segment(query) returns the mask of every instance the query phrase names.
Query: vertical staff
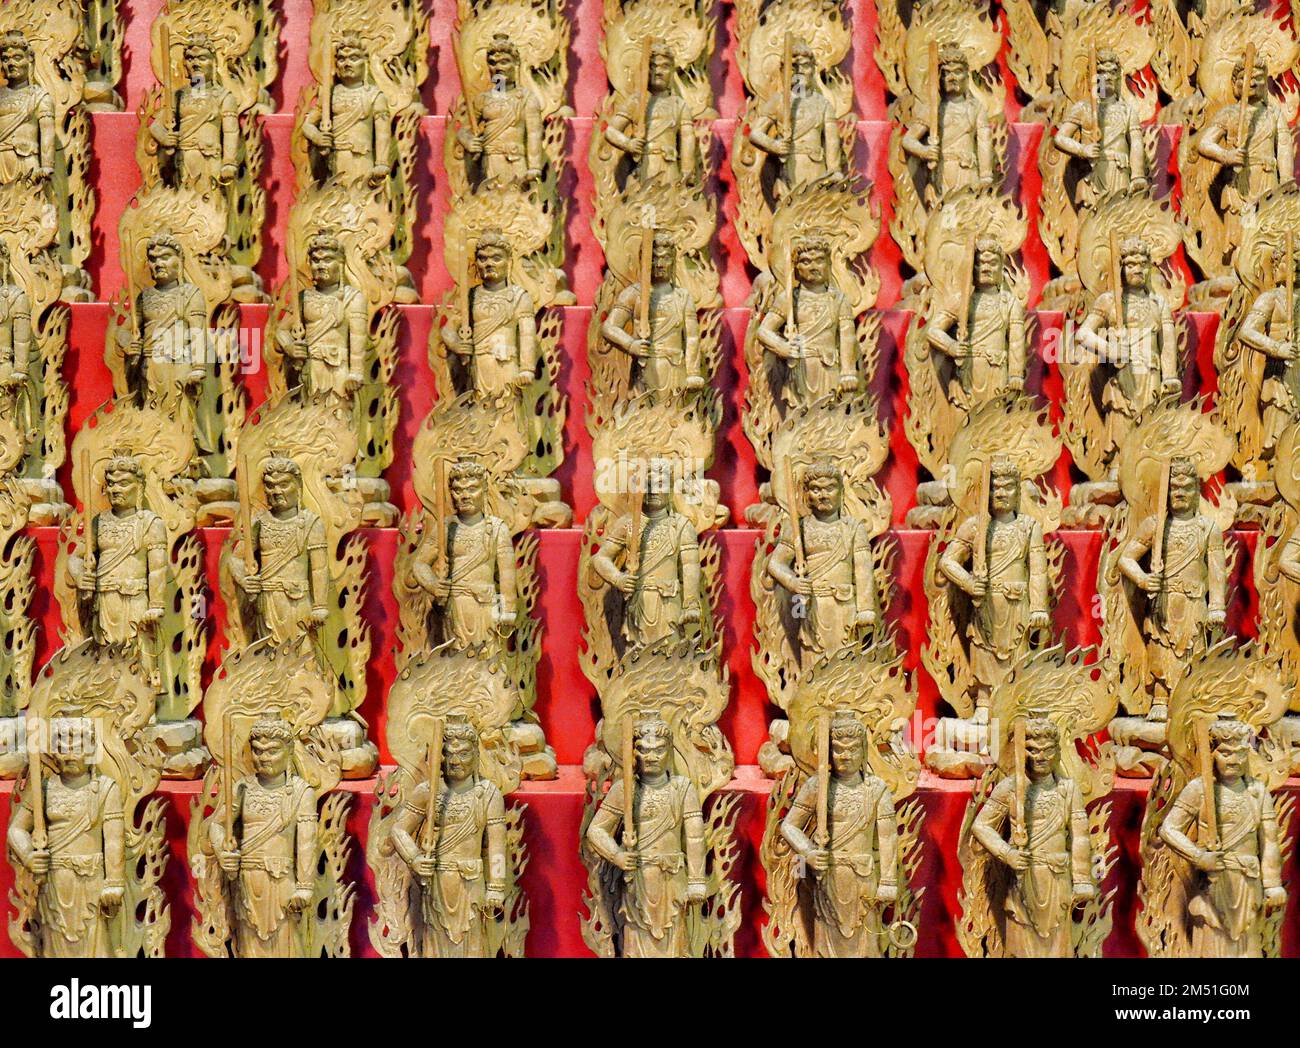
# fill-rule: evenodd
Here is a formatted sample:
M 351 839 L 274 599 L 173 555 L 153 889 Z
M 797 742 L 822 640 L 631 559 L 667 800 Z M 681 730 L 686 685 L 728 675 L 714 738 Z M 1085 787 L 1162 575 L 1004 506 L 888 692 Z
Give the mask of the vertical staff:
M 983 464 L 980 485 L 980 498 L 977 515 L 977 529 L 972 557 L 972 566 L 975 577 L 981 580 L 987 580 L 988 566 L 987 547 L 991 516 L 990 511 L 991 485 L 991 459 L 987 459 Z
M 639 71 L 639 83 L 642 89 L 639 119 L 639 137 L 642 144 L 642 149 L 638 167 L 643 171 L 647 169 L 650 144 L 650 129 L 649 124 L 651 112 L 650 70 L 652 39 L 647 35 L 643 40 Z
M 233 800 L 234 796 L 234 759 L 232 734 L 233 724 L 232 715 L 228 711 L 224 717 L 222 769 L 223 817 L 223 842 L 227 851 L 235 851 L 236 844 L 234 830 Z
M 449 511 L 447 493 L 447 465 L 445 456 L 439 456 L 435 461 L 435 554 L 433 566 L 435 577 L 443 574 L 448 568 L 447 546 L 449 529 L 448 522 Z
M 785 456 L 782 460 L 783 464 L 783 480 L 786 491 L 786 510 L 792 529 L 791 540 L 794 551 L 796 572 L 802 576 L 806 569 L 806 554 L 803 539 L 798 497 L 794 484 L 794 477 L 789 458 Z
M 1013 809 L 1011 813 L 1011 842 L 1014 847 L 1023 848 L 1027 844 L 1028 838 L 1026 823 L 1026 800 L 1027 786 L 1025 766 L 1027 757 L 1025 723 L 1024 717 L 1020 716 L 1014 721 L 1013 742 L 1013 753 L 1015 764 L 1015 792 Z
M 237 484 L 243 559 L 246 575 L 250 576 L 257 574 L 257 565 L 253 541 L 253 533 L 251 515 L 251 497 L 250 493 L 247 455 L 242 455 L 237 470 Z
M 464 68 L 460 50 L 461 39 L 459 33 L 453 34 L 452 50 L 465 104 L 467 123 L 470 134 L 477 137 L 479 133 L 478 119 L 470 95 L 470 87 Z
M 1256 61 L 1255 45 L 1251 43 L 1246 46 L 1239 110 L 1236 143 L 1238 149 L 1242 150 L 1244 163 L 1250 125 L 1253 72 Z
M 1094 44 L 1089 48 L 1088 63 L 1090 117 L 1093 132 L 1100 144 L 1101 136 L 1099 88 L 1097 73 L 1097 61 L 1096 48 Z
M 89 448 L 84 448 L 80 457 L 80 480 L 84 519 L 84 538 L 85 550 L 83 558 L 83 571 L 93 578 L 96 571 L 95 556 L 93 471 Z
M 1119 255 L 1118 240 L 1116 232 L 1112 229 L 1109 236 L 1110 255 L 1109 260 L 1109 276 L 1113 301 L 1112 306 L 1113 322 L 1118 327 L 1122 327 L 1125 322 L 1123 295 L 1123 290 L 1120 271 L 1121 263 Z
M 794 134 L 794 101 L 792 59 L 792 34 L 787 32 L 784 37 L 782 65 L 782 88 L 784 103 L 781 109 L 783 125 L 780 129 L 782 134 L 789 140 Z M 788 156 L 793 156 L 793 141 L 787 141 Z
M 172 47 L 170 25 L 164 21 L 159 27 L 159 45 L 162 59 L 161 82 L 167 126 L 171 129 L 176 123 L 176 108 L 177 104 L 172 61 Z
M 787 245 L 785 274 L 786 321 L 785 330 L 786 340 L 793 345 L 796 359 L 802 358 L 802 354 L 796 341 L 798 337 L 798 327 L 795 292 L 794 263 L 795 258 L 793 244 Z
M 623 821 L 622 844 L 625 851 L 635 850 L 637 842 L 634 805 L 635 791 L 634 712 L 628 711 L 623 721 L 621 744 L 623 795 Z
M 434 719 L 433 735 L 430 743 L 427 786 L 428 794 L 421 836 L 421 848 L 425 855 L 434 856 L 437 844 L 438 828 L 437 824 L 439 808 L 444 727 L 444 721 L 440 717 Z
M 969 320 L 970 306 L 973 294 L 973 272 L 975 265 L 976 237 L 973 232 L 969 239 L 969 247 L 964 252 L 964 266 L 962 274 L 961 293 L 957 316 L 958 328 L 958 340 L 964 351 L 969 331 Z
M 650 309 L 653 272 L 653 255 L 654 227 L 645 224 L 642 233 L 639 262 L 639 288 L 637 326 L 639 338 L 649 340 L 652 334 Z
M 830 842 L 829 821 L 830 734 L 831 719 L 829 710 L 823 710 L 818 713 L 817 724 L 817 785 L 815 842 L 819 849 L 825 849 Z
M 472 312 L 472 286 L 471 282 L 473 270 L 472 254 L 476 246 L 467 235 L 462 238 L 461 264 L 457 287 L 459 302 L 460 324 L 458 330 L 462 351 L 469 353 L 473 369 L 474 339 Z
M 27 720 L 28 775 L 33 819 L 33 829 L 31 835 L 32 847 L 37 850 L 44 851 L 48 844 L 48 840 L 43 782 L 42 752 L 43 748 L 42 732 L 46 721 L 33 717 Z
M 1162 462 L 1158 488 L 1155 523 L 1150 561 L 1150 573 L 1158 578 L 1163 580 L 1164 568 L 1165 538 L 1169 496 L 1169 463 Z
M 320 101 L 321 109 L 320 130 L 326 133 L 332 133 L 333 118 L 332 107 L 332 95 L 334 83 L 334 54 L 332 38 L 332 32 L 327 28 L 324 44 L 324 65 Z
M 643 493 L 634 492 L 627 548 L 627 570 L 634 578 L 639 574 L 641 553 L 643 518 Z
M 1209 734 L 1210 716 L 1197 718 L 1195 730 L 1200 775 L 1203 785 L 1201 820 L 1205 828 L 1205 839 L 1198 842 L 1203 849 L 1209 851 L 1218 850 L 1219 840 L 1213 757 Z
M 931 41 L 928 48 L 929 118 L 930 131 L 928 145 L 938 148 L 941 142 L 941 131 L 940 127 L 941 111 L 940 77 L 937 41 Z M 937 160 L 928 161 L 930 169 L 936 168 Z
M 1288 228 L 1285 234 L 1285 255 L 1286 316 L 1285 327 L 1287 342 L 1294 346 L 1295 336 L 1295 256 L 1294 235 L 1292 230 Z

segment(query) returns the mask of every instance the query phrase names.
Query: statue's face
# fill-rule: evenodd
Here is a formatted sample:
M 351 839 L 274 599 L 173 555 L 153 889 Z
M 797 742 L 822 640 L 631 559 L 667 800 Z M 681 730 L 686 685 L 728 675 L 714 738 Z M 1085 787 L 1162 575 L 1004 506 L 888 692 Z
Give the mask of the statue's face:
M 1026 740 L 1026 768 L 1030 775 L 1036 778 L 1043 778 L 1051 774 L 1056 764 L 1058 755 L 1058 744 L 1055 738 L 1049 737 L 1031 737 Z
M 1018 508 L 1020 489 L 1019 478 L 1015 473 L 1003 472 L 992 475 L 990 479 L 990 509 L 996 513 L 1015 512 Z
M 671 740 L 665 737 L 642 735 L 637 738 L 635 745 L 638 768 L 642 775 L 655 776 L 668 770 L 671 751 Z
M 1265 98 L 1268 92 L 1268 72 L 1264 64 L 1256 61 L 1253 66 L 1250 84 L 1250 98 L 1256 102 Z M 1240 97 L 1242 81 L 1244 77 L 1244 69 L 1239 69 L 1234 72 L 1234 84 Z
M 502 82 L 513 83 L 517 77 L 518 61 L 510 52 L 503 49 L 495 49 L 488 52 L 486 58 L 486 63 L 490 79 L 495 84 Z
M 864 758 L 862 741 L 860 737 L 848 738 L 841 738 L 832 736 L 830 754 L 831 766 L 834 773 L 838 775 L 844 775 L 853 774 L 861 770 Z
M 660 240 L 655 242 L 652 248 L 651 268 L 652 272 L 652 279 L 656 282 L 670 282 L 673 276 L 675 260 L 675 250 L 673 246 L 665 241 Z
M 287 770 L 289 757 L 289 749 L 286 742 L 277 738 L 256 738 L 251 740 L 250 747 L 255 771 L 259 776 L 270 777 L 281 774 Z
M 671 503 L 671 493 L 665 480 L 658 478 L 652 482 L 649 489 L 643 495 L 643 509 L 654 512 L 668 508 Z
M 170 244 L 153 244 L 147 250 L 147 261 L 152 279 L 157 283 L 164 283 L 180 280 L 182 262 L 180 255 Z
M 941 64 L 940 73 L 940 80 L 943 93 L 948 96 L 963 94 L 967 86 L 968 74 L 968 67 L 964 61 L 948 61 Z
M 475 259 L 480 275 L 484 282 L 495 283 L 505 280 L 509 270 L 509 253 L 503 248 L 494 244 L 487 244 L 476 249 Z
M 836 477 L 816 476 L 809 479 L 804 487 L 808 504 L 813 511 L 823 513 L 834 512 L 840 508 L 842 493 L 840 481 Z
M 309 258 L 309 264 L 313 280 L 318 285 L 327 285 L 339 283 L 342 279 L 343 267 L 343 260 L 339 252 L 330 248 L 316 248 L 311 251 Z
M 60 774 L 72 777 L 81 775 L 88 771 L 91 765 L 87 752 L 80 746 L 72 746 L 68 750 L 59 752 L 53 757 Z
M 336 70 L 341 77 L 352 79 L 360 78 L 364 73 L 366 62 L 366 54 L 362 49 L 352 46 L 342 46 L 336 49 Z
M 815 77 L 817 72 L 815 59 L 812 55 L 805 52 L 797 52 L 791 56 L 791 69 L 792 79 L 797 79 L 806 83 L 812 81 Z
M 296 508 L 298 501 L 298 479 L 287 473 L 269 473 L 264 476 L 264 488 L 269 506 L 274 512 Z
M 818 249 L 806 249 L 800 251 L 796 254 L 795 263 L 796 274 L 801 284 L 821 284 L 826 282 L 829 265 L 829 257 L 825 251 Z
M 1106 96 L 1113 96 L 1117 94 L 1121 72 L 1119 64 L 1112 58 L 1107 57 L 1098 60 L 1096 72 L 1100 93 Z
M 484 485 L 480 478 L 473 476 L 458 478 L 451 482 L 450 489 L 453 505 L 458 514 L 467 515 L 482 512 L 484 504 Z
M 461 781 L 473 774 L 477 753 L 477 745 L 471 738 L 451 737 L 446 739 L 443 749 L 443 759 L 447 777 L 455 781 Z
M 977 285 L 983 288 L 995 287 L 1001 284 L 1003 260 L 1000 252 L 992 247 L 978 248 L 975 254 L 975 266 L 974 275 Z
M 1180 474 L 1170 477 L 1169 497 L 1170 501 L 1170 508 L 1175 511 L 1184 512 L 1192 509 L 1199 503 L 1199 481 L 1190 475 Z
M 188 77 L 193 82 L 211 84 L 215 79 L 215 61 L 213 55 L 205 50 L 185 51 L 184 62 Z
M 651 55 L 649 65 L 649 85 L 651 90 L 657 92 L 667 91 L 670 87 L 674 71 L 674 62 L 671 56 L 665 53 L 656 52 Z
M 1234 739 L 1220 742 L 1213 749 L 1216 774 L 1221 781 L 1233 781 L 1241 777 L 1246 773 L 1248 766 L 1249 747 L 1246 742 Z
M 30 54 L 23 48 L 11 45 L 4 48 L 0 53 L 0 66 L 7 81 L 24 81 L 29 77 L 32 61 Z
M 1131 252 L 1123 256 L 1121 260 L 1122 274 L 1125 286 L 1130 289 L 1142 289 L 1146 287 L 1149 272 L 1150 262 L 1146 255 L 1136 252 Z
M 117 510 L 132 508 L 138 504 L 139 478 L 133 473 L 122 470 L 117 470 L 107 474 L 104 482 L 111 507 Z

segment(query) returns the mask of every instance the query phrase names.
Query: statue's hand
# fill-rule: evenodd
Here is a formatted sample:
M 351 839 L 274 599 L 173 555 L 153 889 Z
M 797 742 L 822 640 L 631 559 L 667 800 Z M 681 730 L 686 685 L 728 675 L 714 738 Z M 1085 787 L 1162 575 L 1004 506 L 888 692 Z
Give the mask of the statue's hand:
M 328 151 L 333 149 L 334 143 L 334 137 L 332 132 L 318 128 L 312 141 L 321 149 Z
M 1015 376 L 1008 379 L 1006 388 L 1011 391 L 1018 392 L 1022 392 L 1025 387 L 1025 379 L 1021 376 Z
M 228 164 L 221 167 L 218 177 L 219 182 L 223 184 L 228 184 L 234 181 L 237 176 L 237 166 Z
M 1136 177 L 1131 180 L 1130 187 L 1131 191 L 1137 193 L 1145 193 L 1149 190 L 1150 182 L 1144 177 Z
M 256 573 L 245 576 L 243 586 L 245 592 L 251 595 L 257 595 L 261 593 L 262 587 L 260 576 Z
M 93 563 L 85 562 L 81 572 L 77 579 L 77 588 L 80 593 L 85 596 L 89 596 L 94 594 L 96 590 L 96 571 Z
M 436 871 L 436 861 L 433 855 L 421 854 L 415 857 L 411 863 L 412 869 L 417 876 L 426 878 L 434 875 Z
M 857 375 L 853 374 L 845 374 L 840 376 L 838 384 L 840 390 L 846 392 L 855 392 L 859 387 L 859 381 Z
M 694 881 L 688 883 L 687 896 L 687 902 L 691 904 L 699 904 L 707 901 L 708 895 L 707 883 Z
M 701 620 L 701 608 L 697 605 L 683 607 L 682 618 L 682 624 L 698 624 Z
M 855 619 L 856 625 L 867 628 L 871 628 L 876 624 L 877 616 L 873 610 L 868 609 L 857 612 Z
M 517 618 L 516 612 L 512 610 L 503 610 L 495 613 L 495 619 L 497 623 L 503 626 L 511 626 L 515 625 Z
M 940 158 L 940 151 L 937 145 L 927 143 L 920 148 L 919 153 L 920 157 L 928 163 L 935 164 L 939 162 Z
M 387 179 L 389 175 L 389 169 L 386 165 L 376 164 L 371 169 L 368 180 L 372 187 L 376 187 L 383 184 Z
M 1081 882 L 1073 885 L 1072 890 L 1072 901 L 1075 906 L 1089 901 L 1096 897 L 1096 886 L 1090 882 Z
M 1244 163 L 1245 157 L 1244 151 L 1238 147 L 1232 147 L 1223 149 L 1226 164 L 1230 166 L 1240 166 Z
M 288 901 L 287 907 L 291 913 L 301 913 L 310 905 L 312 898 L 312 891 L 308 888 L 296 888 L 293 894 Z
M 1266 913 L 1271 913 L 1285 908 L 1288 896 L 1285 888 L 1279 886 L 1276 886 L 1265 889 L 1264 905 Z
M 123 902 L 124 894 L 124 886 L 106 886 L 100 891 L 99 904 L 101 912 L 106 916 L 111 916 L 117 912 Z
M 505 893 L 501 889 L 486 889 L 484 900 L 485 907 L 491 912 L 498 912 L 503 908 L 505 899 Z
M 1028 622 L 1028 628 L 1031 630 L 1046 629 L 1050 627 L 1051 623 L 1051 618 L 1049 613 L 1045 611 L 1035 611 L 1031 613 Z
M 619 851 L 615 856 L 613 861 L 616 866 L 624 872 L 633 872 L 639 867 L 639 852 L 629 849 Z
M 346 376 L 344 382 L 344 391 L 350 394 L 361 388 L 363 384 L 363 378 L 359 373 L 349 372 Z
M 685 389 L 689 391 L 703 389 L 706 384 L 704 377 L 700 375 L 688 375 L 685 380 Z
M 1099 143 L 1091 142 L 1083 145 L 1083 152 L 1084 156 L 1087 160 L 1094 161 L 1098 159 L 1101 155 L 1101 149 Z
M 533 383 L 533 375 L 521 370 L 515 373 L 512 383 L 515 388 L 522 391 L 527 389 Z
M 616 577 L 613 584 L 620 592 L 626 595 L 632 593 L 636 586 L 636 578 L 632 573 L 624 571 L 619 573 Z
M 1029 868 L 1029 855 L 1024 849 L 1009 847 L 1004 855 L 1005 864 L 1015 872 L 1023 872 Z
M 233 876 L 239 874 L 242 855 L 237 849 L 232 851 L 224 851 L 219 854 L 218 859 L 219 865 L 222 871 L 229 876 Z
M 649 355 L 653 346 L 649 339 L 641 338 L 634 338 L 630 344 L 629 351 L 633 356 L 644 357 Z
M 29 871 L 36 877 L 43 877 L 48 873 L 50 866 L 50 852 L 45 849 L 35 849 L 29 853 L 26 865 Z
M 898 887 L 893 884 L 880 884 L 876 893 L 876 902 L 883 904 L 895 903 L 898 899 Z
M 522 184 L 525 188 L 532 183 L 541 179 L 542 173 L 540 169 L 536 168 L 529 168 L 523 173 Z
M 458 134 L 458 140 L 466 153 L 477 157 L 483 150 L 482 137 L 465 131 Z
M 53 169 L 49 167 L 39 167 L 33 173 L 33 183 L 40 185 L 46 183 L 53 177 Z
M 1200 850 L 1193 859 L 1193 865 L 1202 872 L 1213 873 L 1223 868 L 1223 856 L 1220 851 Z
M 168 150 L 175 149 L 178 143 L 178 136 L 173 130 L 164 127 L 154 132 L 156 139 L 161 147 Z
M 970 598 L 977 603 L 983 600 L 987 591 L 987 585 L 984 579 L 976 576 L 971 576 L 970 581 L 964 590 Z
M 163 619 L 164 609 L 160 607 L 150 607 L 144 613 L 141 618 L 142 624 L 146 626 L 153 626 Z
M 804 576 L 796 574 L 792 580 L 792 584 L 789 588 L 792 593 L 799 596 L 807 597 L 812 596 L 813 592 L 812 582 Z
M 1153 595 L 1159 593 L 1163 586 L 1163 580 L 1161 576 L 1155 573 L 1146 573 L 1142 578 L 1140 584 L 1141 589 L 1147 593 Z
M 1208 610 L 1207 617 L 1207 624 L 1212 629 L 1222 628 L 1225 624 L 1226 620 L 1226 613 L 1225 609 L 1216 608 Z
M 312 627 L 319 627 L 325 625 L 329 613 L 327 608 L 320 607 L 318 608 L 313 608 L 310 613 L 309 622 Z
M 1169 394 L 1180 394 L 1182 389 L 1182 383 L 1180 379 L 1175 377 L 1171 377 L 1163 380 L 1162 387 L 1164 391 Z
M 823 873 L 829 868 L 830 862 L 830 852 L 824 848 L 815 848 L 804 856 L 805 862 L 809 869 L 816 873 Z
M 434 577 L 428 589 L 438 603 L 446 603 L 451 594 L 451 582 L 446 578 Z

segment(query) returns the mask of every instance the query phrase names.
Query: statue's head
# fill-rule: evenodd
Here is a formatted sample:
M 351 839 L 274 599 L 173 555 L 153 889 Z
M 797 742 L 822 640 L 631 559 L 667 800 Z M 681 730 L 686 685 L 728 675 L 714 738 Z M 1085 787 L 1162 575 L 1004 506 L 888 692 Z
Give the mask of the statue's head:
M 313 281 L 319 286 L 326 286 L 336 284 L 342 280 L 345 262 L 345 254 L 343 246 L 336 231 L 332 229 L 327 228 L 316 231 L 308 241 L 307 250 L 308 262 Z
M 452 715 L 447 718 L 444 726 L 442 758 L 446 777 L 453 782 L 460 782 L 473 776 L 477 769 L 479 742 L 478 732 L 468 718 L 463 715 Z
M 1119 245 L 1121 272 L 1125 286 L 1130 289 L 1143 289 L 1147 287 L 1152 261 L 1151 248 L 1141 237 L 1127 237 Z
M 468 516 L 483 512 L 486 498 L 488 478 L 486 468 L 477 460 L 470 458 L 460 458 L 452 465 L 448 473 L 448 484 L 453 506 L 457 514 Z
M 208 79 L 212 78 L 216 62 L 216 48 L 211 38 L 205 34 L 196 34 L 186 41 L 183 48 L 183 59 L 186 70 L 191 77 L 199 76 Z
M 951 42 L 939 47 L 938 62 L 941 89 L 946 96 L 960 95 L 966 91 L 969 77 L 969 61 L 965 51 L 959 44 Z
M 293 459 L 285 454 L 273 452 L 264 462 L 262 474 L 263 486 L 269 507 L 274 511 L 290 510 L 297 507 L 300 494 L 302 480 L 301 469 Z
M 489 284 L 496 284 L 508 278 L 511 259 L 511 244 L 498 229 L 487 229 L 481 233 L 474 247 L 474 261 L 483 282 Z
M 802 38 L 794 37 L 791 42 L 791 69 L 792 79 L 806 84 L 812 81 L 817 75 L 817 58 L 811 47 Z
M 1257 57 L 1252 63 L 1248 98 L 1253 101 L 1259 101 L 1267 96 L 1269 83 L 1269 76 L 1266 62 Z M 1240 99 L 1243 94 L 1242 89 L 1245 78 L 1245 57 L 1241 56 L 1234 64 L 1232 75 L 1232 82 L 1236 96 Z
M 802 285 L 817 285 L 826 283 L 829 277 L 831 258 L 831 249 L 829 239 L 819 234 L 807 234 L 797 238 L 793 245 L 793 263 L 796 277 Z
M 1005 257 L 1000 242 L 993 237 L 980 237 L 974 244 L 973 276 L 976 286 L 983 288 L 992 288 L 1000 286 L 1002 282 Z
M 515 80 L 520 61 L 519 51 L 508 35 L 499 32 L 493 36 L 486 48 L 485 59 L 489 77 L 495 85 L 500 82 L 511 83 Z
M 1122 63 L 1117 52 L 1109 48 L 1101 48 L 1096 53 L 1096 74 L 1099 87 L 1104 89 L 1103 94 L 1112 95 L 1116 94 L 1122 71 Z
M 639 716 L 634 729 L 634 745 L 638 772 L 644 776 L 655 776 L 670 770 L 673 743 L 671 727 L 657 712 Z
M 1025 734 L 1026 772 L 1036 780 L 1046 778 L 1054 772 L 1059 756 L 1059 734 L 1055 725 L 1050 719 L 1040 716 L 1031 716 L 1026 719 Z
M 1284 240 L 1273 245 L 1270 252 L 1270 258 L 1272 266 L 1273 278 L 1278 284 L 1284 283 L 1286 275 L 1286 268 L 1289 264 L 1296 275 L 1300 277 L 1300 250 L 1296 250 L 1293 243 L 1291 259 L 1287 259 L 1287 246 Z
M 1221 719 L 1214 721 L 1209 730 L 1209 739 L 1213 755 L 1216 775 L 1220 781 L 1232 782 L 1247 774 L 1249 757 L 1252 748 L 1253 734 L 1249 724 L 1233 719 Z
M 1006 455 L 995 455 L 991 461 L 989 473 L 990 477 L 989 488 L 990 510 L 997 513 L 1016 512 L 1019 507 L 1021 484 L 1020 470 L 1015 460 Z
M 73 777 L 83 774 L 97 763 L 99 739 L 95 721 L 87 717 L 56 717 L 45 722 L 49 737 L 46 741 L 46 748 L 55 767 L 60 774 Z
M 843 475 L 838 465 L 833 460 L 827 458 L 816 460 L 805 468 L 802 479 L 802 486 L 805 499 L 810 509 L 817 513 L 833 513 L 839 509 L 842 501 L 843 487 Z
M 358 79 L 364 76 L 368 60 L 368 50 L 362 37 L 355 32 L 345 32 L 338 37 L 334 44 L 334 58 L 336 70 L 339 76 L 349 79 Z
M 850 775 L 862 770 L 865 761 L 867 733 L 866 726 L 849 710 L 838 710 L 833 715 L 830 727 L 830 765 L 833 772 L 838 775 Z
M 652 280 L 656 282 L 667 282 L 672 280 L 675 272 L 676 250 L 676 241 L 670 230 L 656 228 L 653 232 L 651 267 Z
M 663 92 L 670 89 L 676 69 L 676 59 L 671 46 L 663 40 L 655 40 L 651 46 L 649 60 L 648 78 L 650 91 Z
M 1178 456 L 1171 460 L 1169 466 L 1169 508 L 1180 513 L 1194 509 L 1199 505 L 1200 487 L 1200 478 L 1195 460 L 1186 456 Z
M 282 720 L 265 716 L 254 723 L 248 737 L 250 751 L 255 772 L 262 777 L 276 776 L 287 771 L 292 755 L 294 734 L 290 726 Z
M 150 274 L 155 283 L 165 283 L 180 280 L 184 259 L 184 251 L 179 239 L 169 232 L 163 231 L 150 236 L 146 242 L 146 259 Z
M 4 33 L 0 38 L 0 70 L 7 81 L 24 81 L 30 76 L 34 61 L 34 51 L 25 34 L 17 30 Z
M 117 450 L 107 463 L 104 476 L 105 489 L 111 506 L 116 510 L 133 509 L 139 506 L 144 483 L 144 474 L 142 466 L 138 458 L 127 450 Z
M 676 473 L 674 460 L 667 457 L 655 457 L 650 459 L 645 472 L 644 481 L 643 508 L 649 511 L 656 511 L 668 508 L 672 503 Z

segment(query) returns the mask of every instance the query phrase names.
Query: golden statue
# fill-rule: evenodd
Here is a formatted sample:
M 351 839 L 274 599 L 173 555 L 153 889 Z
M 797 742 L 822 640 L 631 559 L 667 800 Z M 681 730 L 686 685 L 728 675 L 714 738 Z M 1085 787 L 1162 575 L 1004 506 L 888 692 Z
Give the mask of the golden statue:
M 36 541 L 32 536 L 23 534 L 28 517 L 25 499 L 10 481 L 0 484 L 0 626 L 6 641 L 0 648 L 0 746 L 0 778 L 14 778 L 26 768 L 25 723 L 22 712 L 30 703 L 37 636 L 36 621 L 30 612 L 35 590 Z
M 1151 957 L 1258 957 L 1279 955 L 1287 892 L 1282 880 L 1282 860 L 1294 805 L 1276 792 L 1289 775 L 1289 754 L 1266 739 L 1292 699 L 1293 685 L 1265 650 L 1223 641 L 1196 655 L 1169 697 L 1168 745 L 1170 758 L 1160 769 L 1148 794 L 1141 835 L 1142 875 L 1139 887 L 1138 937 Z
M 1111 927 L 1114 890 L 1102 895 L 1100 887 L 1118 855 L 1108 828 L 1110 804 L 1102 803 L 1112 788 L 1114 773 L 1113 745 L 1091 743 L 1091 734 L 1104 728 L 1116 705 L 1105 676 L 1096 674 L 1091 649 L 1066 653 L 1059 646 L 1030 654 L 994 691 L 992 724 L 1000 742 L 967 805 L 958 852 L 963 871 L 957 937 L 968 957 L 1098 957 Z M 1089 744 L 1086 758 L 1076 746 L 1081 739 Z
M 388 698 L 387 736 L 399 768 L 380 783 L 368 838 L 367 859 L 380 887 L 378 912 L 370 928 L 371 943 L 382 956 L 457 957 L 521 956 L 529 925 L 527 903 L 518 881 L 526 862 L 523 805 L 507 805 L 504 796 L 516 790 L 529 761 L 520 751 L 522 736 L 510 719 L 522 696 L 508 666 L 495 654 L 444 649 L 417 654 L 401 669 Z
M 917 784 L 921 770 L 915 753 L 902 742 L 901 732 L 915 708 L 916 690 L 891 636 L 882 636 L 869 646 L 861 645 L 818 660 L 778 701 L 788 719 L 773 720 L 759 762 L 777 781 L 769 799 L 761 855 L 766 872 L 764 945 L 772 956 L 862 957 L 911 956 L 917 940 L 916 925 L 921 894 L 910 882 L 920 860 L 923 809 L 915 800 L 904 803 Z
M 187 845 L 194 881 L 194 944 L 210 957 L 347 957 L 350 951 L 348 935 L 355 892 L 345 873 L 351 846 L 344 827 L 351 795 L 334 790 L 340 774 L 339 751 L 317 729 L 330 704 L 330 686 L 311 659 L 289 646 L 280 650 L 270 640 L 229 654 L 205 697 L 205 737 L 215 761 L 192 808 Z
M 32 760 L 14 795 L 7 835 L 7 852 L 14 866 L 13 912 L 9 924 L 12 941 L 26 956 L 71 958 L 162 957 L 171 915 L 161 883 L 169 858 L 164 800 L 151 797 L 158 785 L 161 754 L 141 739 L 153 711 L 153 691 L 139 666 L 123 661 L 119 654 L 83 645 L 64 649 L 54 657 L 55 671 L 44 674 L 33 689 L 26 713 L 26 747 Z
M 940 685 L 940 695 L 958 717 L 941 719 L 926 755 L 927 766 L 941 775 L 960 777 L 977 774 L 993 740 L 988 728 L 992 695 L 1026 653 L 1053 640 L 1052 610 L 1059 592 L 1064 550 L 1051 535 L 1059 523 L 1061 498 L 1035 479 L 1050 469 L 1059 453 L 1059 442 L 1043 411 L 1020 397 L 992 401 L 971 415 L 951 446 L 949 492 L 951 501 L 930 544 L 924 579 L 931 626 L 921 662 Z
M 558 202 L 556 186 L 564 159 L 566 120 L 573 112 L 566 102 L 571 24 L 563 2 L 538 6 L 519 0 L 501 3 L 484 0 L 459 0 L 452 43 L 463 96 L 452 105 L 443 156 L 454 199 L 470 191 L 483 192 L 504 185 L 547 184 L 547 197 Z
M 70 513 L 57 474 L 67 455 L 65 427 L 69 396 L 61 371 L 68 344 L 70 310 L 59 301 L 62 288 L 61 270 L 54 253 L 57 237 L 57 211 L 51 203 L 20 185 L 0 188 L 0 476 L 17 486 L 17 495 L 33 525 L 54 525 Z
M 1111 724 L 1111 735 L 1120 745 L 1120 766 L 1127 770 L 1152 759 L 1142 751 L 1165 743 L 1169 697 L 1192 659 L 1221 636 L 1225 627 L 1226 583 L 1235 554 L 1224 540 L 1235 509 L 1230 496 L 1220 494 L 1217 505 L 1202 496 L 1202 483 L 1225 465 L 1231 442 L 1213 414 L 1203 414 L 1199 404 L 1178 406 L 1168 402 L 1145 416 L 1128 437 L 1117 458 L 1123 502 L 1110 518 L 1098 567 L 1097 592 L 1101 615 L 1102 659 L 1110 665 L 1120 703 L 1128 715 Z
M 950 43 L 938 48 L 939 99 L 936 114 L 919 114 L 908 127 L 901 141 L 903 152 L 928 166 L 929 174 L 926 193 L 936 200 L 955 190 L 970 186 L 983 189 L 993 184 L 994 172 L 991 125 L 981 101 L 971 93 L 969 59 L 961 44 Z
M 293 652 L 317 668 L 328 694 L 327 719 L 312 724 L 338 749 L 342 776 L 362 779 L 374 771 L 379 754 L 356 710 L 364 697 L 371 636 L 361 613 L 366 563 L 363 537 L 347 534 L 359 525 L 360 493 L 342 483 L 339 460 L 304 448 L 266 448 L 265 440 L 284 435 L 273 419 L 241 434 L 239 522 L 222 548 L 220 566 L 221 590 L 228 612 L 226 628 L 228 649 L 235 652 L 252 647 L 257 654 Z M 321 427 L 310 430 L 311 436 L 347 454 L 346 424 L 339 414 L 322 408 L 306 417 Z

